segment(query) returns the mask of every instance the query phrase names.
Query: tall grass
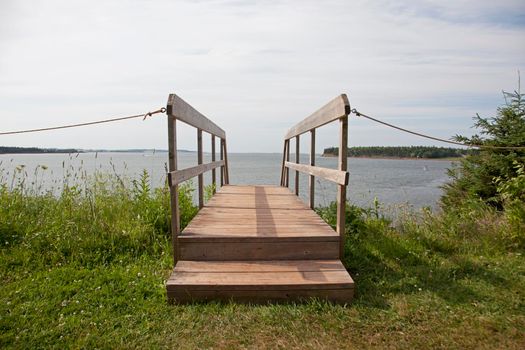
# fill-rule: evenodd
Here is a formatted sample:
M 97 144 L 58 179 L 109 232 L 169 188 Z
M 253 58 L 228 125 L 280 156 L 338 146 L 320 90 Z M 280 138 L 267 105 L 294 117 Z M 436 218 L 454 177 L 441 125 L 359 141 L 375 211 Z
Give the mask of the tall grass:
M 48 188 L 43 192 L 38 182 L 28 183 L 26 174 L 19 170 L 9 186 L 5 182 L 0 184 L 0 245 L 5 249 L 20 251 L 25 257 L 23 265 L 37 270 L 58 264 L 73 264 L 89 267 L 101 264 L 110 264 L 114 261 L 137 259 L 144 255 L 151 256 L 169 255 L 169 190 L 166 186 L 152 190 L 148 173 L 144 171 L 138 179 L 124 179 L 120 176 L 98 173 L 91 177 L 85 176 L 79 171 L 81 181 L 64 181 L 59 193 L 53 188 Z M 190 182 L 179 186 L 179 195 L 181 211 L 181 222 L 184 227 L 198 211 L 192 202 L 192 187 Z M 4 261 L 8 265 L 16 262 Z
M 347 230 L 344 263 L 357 284 L 356 297 L 352 305 L 344 307 L 318 301 L 297 305 L 244 305 L 215 303 L 174 306 L 167 305 L 164 283 L 172 267 L 169 227 L 169 195 L 167 187 L 151 188 L 147 171 L 135 179 L 104 173 L 88 176 L 81 171 L 65 171 L 65 179 L 55 184 L 58 188 L 43 188 L 41 180 L 29 181 L 24 167 L 13 174 L 0 173 L 0 347 L 21 348 L 196 348 L 357 348 L 378 347 L 401 348 L 521 348 L 525 341 L 525 272 L 523 221 L 474 202 L 455 212 L 433 213 L 429 210 L 407 213 L 394 222 L 384 216 L 379 202 L 367 210 L 349 205 L 347 212 Z M 187 183 L 179 188 L 182 224 L 186 225 L 198 211 L 192 202 L 192 185 Z M 329 224 L 335 224 L 335 204 L 317 210 Z M 45 177 L 46 169 L 41 168 L 39 178 Z M 208 188 L 207 197 L 211 196 L 213 189 Z

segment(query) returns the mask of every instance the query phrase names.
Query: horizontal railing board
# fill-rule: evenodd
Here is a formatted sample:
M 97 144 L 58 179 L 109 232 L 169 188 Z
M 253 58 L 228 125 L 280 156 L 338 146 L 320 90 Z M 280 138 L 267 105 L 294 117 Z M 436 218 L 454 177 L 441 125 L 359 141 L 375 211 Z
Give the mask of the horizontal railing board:
M 225 165 L 225 161 L 223 160 L 213 162 L 199 165 L 193 167 L 175 171 L 168 173 L 168 181 L 170 186 L 173 186 L 199 175 L 216 168 Z
M 347 185 L 348 181 L 349 173 L 345 171 L 336 170 L 336 169 L 325 168 L 303 164 L 294 163 L 290 162 L 285 162 L 285 167 L 311 175 L 325 179 L 336 183 L 342 185 Z
M 286 141 L 287 140 L 319 127 L 346 116 L 350 113 L 350 106 L 346 94 L 341 94 L 312 114 L 291 128 L 290 128 L 285 137 Z
M 175 94 L 170 94 L 169 97 L 167 107 L 167 114 L 177 119 L 197 128 L 207 132 L 220 138 L 225 139 L 226 135 L 225 131 L 203 115 L 182 99 Z

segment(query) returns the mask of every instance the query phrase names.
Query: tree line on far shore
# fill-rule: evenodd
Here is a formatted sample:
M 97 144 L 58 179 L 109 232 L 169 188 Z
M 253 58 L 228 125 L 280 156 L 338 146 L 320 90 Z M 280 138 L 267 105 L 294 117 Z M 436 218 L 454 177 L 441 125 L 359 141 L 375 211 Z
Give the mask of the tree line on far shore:
M 368 146 L 366 147 L 352 147 L 348 148 L 348 157 L 380 157 L 403 158 L 427 158 L 431 159 L 438 158 L 456 158 L 463 157 L 476 151 L 467 149 L 441 147 L 427 146 Z M 338 147 L 324 148 L 323 156 L 338 156 L 339 152 Z
M 39 153 L 37 154 L 44 153 L 78 153 L 83 151 L 75 149 L 63 149 L 49 148 L 27 147 L 20 147 L 0 146 L 0 154 L 32 154 Z

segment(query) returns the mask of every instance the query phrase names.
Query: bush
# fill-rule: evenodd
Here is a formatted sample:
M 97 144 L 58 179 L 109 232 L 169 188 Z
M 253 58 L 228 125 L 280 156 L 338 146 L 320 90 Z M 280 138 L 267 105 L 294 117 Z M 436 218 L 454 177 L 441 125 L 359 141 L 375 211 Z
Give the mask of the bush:
M 519 90 L 512 93 L 504 93 L 506 104 L 498 109 L 496 117 L 488 119 L 476 116 L 474 126 L 480 130 L 480 134 L 476 134 L 470 138 L 462 136 L 455 136 L 456 140 L 467 144 L 484 146 L 478 152 L 470 154 L 461 161 L 460 166 L 448 171 L 452 181 L 444 187 L 445 193 L 442 198 L 443 208 L 453 210 L 467 202 L 474 200 L 480 200 L 502 211 L 506 203 L 511 203 L 515 200 L 523 200 L 521 192 L 514 189 L 518 185 L 523 185 L 522 179 L 517 182 L 513 181 L 520 176 L 519 172 L 525 165 L 525 149 L 499 149 L 490 147 L 525 147 L 525 106 L 524 95 Z

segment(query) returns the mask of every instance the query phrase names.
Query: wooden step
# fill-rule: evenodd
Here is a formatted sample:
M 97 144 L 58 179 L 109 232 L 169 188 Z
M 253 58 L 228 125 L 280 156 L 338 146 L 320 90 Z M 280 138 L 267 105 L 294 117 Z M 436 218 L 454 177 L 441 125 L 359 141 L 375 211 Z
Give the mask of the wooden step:
M 352 300 L 354 289 L 354 282 L 342 264 L 339 260 L 280 260 L 272 261 L 178 261 L 166 285 L 168 298 L 171 302 L 182 303 L 196 301 L 219 300 L 227 301 L 232 300 L 240 302 L 275 302 L 298 301 L 311 298 L 317 298 L 339 303 L 348 303 Z
M 178 238 L 179 260 L 266 260 L 289 259 L 301 260 L 308 259 L 339 259 L 339 235 L 314 212 L 286 188 L 266 186 L 225 186 L 214 196 L 182 232 Z
M 298 239 L 294 241 L 265 239 L 257 241 L 250 241 L 244 238 L 237 239 L 224 239 L 220 241 L 215 240 L 203 240 L 179 241 L 179 259 L 190 260 L 217 261 L 226 260 L 226 261 L 251 260 L 275 260 L 282 259 L 293 260 L 316 259 L 336 259 L 339 255 L 339 243 L 336 241 L 307 241 Z

